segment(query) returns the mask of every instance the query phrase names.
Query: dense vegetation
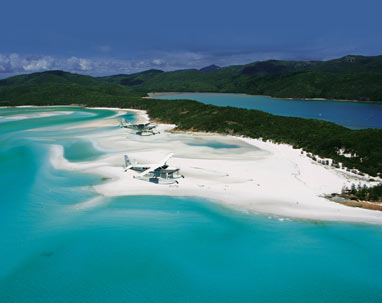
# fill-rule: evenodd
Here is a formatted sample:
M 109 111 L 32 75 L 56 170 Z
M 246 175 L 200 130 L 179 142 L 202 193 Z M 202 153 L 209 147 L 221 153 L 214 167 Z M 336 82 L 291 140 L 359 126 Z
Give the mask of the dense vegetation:
M 75 103 L 78 104 L 87 104 L 93 102 L 110 102 L 119 98 L 134 97 L 139 97 L 144 94 L 138 93 L 125 86 L 111 84 L 93 77 L 69 73 L 61 71 L 52 71 L 18 76 L 0 80 L 0 106 L 14 106 L 27 104 L 52 105 L 62 105 Z
M 353 198 L 365 201 L 382 202 L 382 184 L 377 185 L 372 187 L 363 186 L 359 185 L 357 187 L 353 184 L 350 188 L 346 188 L 341 192 L 347 196 L 349 196 Z
M 315 98 L 342 99 L 366 101 L 382 101 L 382 56 L 369 57 L 359 56 L 347 56 L 342 58 L 328 61 L 283 61 L 271 60 L 263 62 L 257 62 L 246 65 L 220 68 L 212 66 L 199 70 L 193 69 L 170 72 L 163 72 L 159 70 L 151 70 L 129 75 L 117 75 L 101 78 L 106 81 L 130 87 L 141 92 L 210 92 L 233 93 L 245 93 L 259 95 L 267 95 L 284 98 Z
M 142 109 L 147 110 L 151 118 L 164 122 L 177 124 L 180 130 L 195 130 L 240 135 L 283 143 L 287 143 L 322 157 L 332 158 L 337 162 L 341 162 L 350 169 L 354 168 L 374 176 L 382 173 L 382 130 L 373 129 L 353 130 L 331 123 L 318 120 L 276 116 L 260 111 L 226 107 L 218 107 L 185 100 L 173 101 L 144 99 L 140 97 L 145 93 L 138 90 L 132 85 L 123 85 L 107 82 L 101 79 L 58 71 L 51 71 L 13 77 L 0 81 L 0 105 L 12 106 L 17 105 L 49 105 L 80 104 L 90 106 L 118 107 Z M 150 71 L 140 74 L 142 78 L 150 78 L 154 75 L 163 75 L 162 71 Z M 354 156 L 349 158 L 338 154 L 339 149 Z M 202 73 L 207 74 L 221 70 L 216 68 Z

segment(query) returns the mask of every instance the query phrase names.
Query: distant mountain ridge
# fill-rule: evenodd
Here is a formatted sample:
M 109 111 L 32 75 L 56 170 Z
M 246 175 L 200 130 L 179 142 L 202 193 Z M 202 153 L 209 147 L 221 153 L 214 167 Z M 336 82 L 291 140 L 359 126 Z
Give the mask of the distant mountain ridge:
M 50 95 L 61 96 L 63 101 L 67 94 L 81 96 L 86 90 L 99 97 L 99 92 L 114 96 L 118 95 L 141 96 L 149 92 L 202 92 L 243 93 L 259 95 L 266 95 L 283 98 L 315 98 L 338 99 L 382 102 L 382 56 L 361 56 L 349 55 L 341 58 L 327 61 L 289 61 L 271 60 L 256 62 L 244 65 L 234 65 L 226 67 L 212 65 L 199 69 L 191 69 L 166 72 L 156 69 L 152 69 L 132 74 L 122 74 L 103 77 L 93 77 L 56 70 L 16 76 L 0 80 L 0 102 L 6 102 L 13 98 L 18 98 L 36 96 L 37 85 L 40 94 L 45 87 L 44 93 L 48 98 Z
M 207 66 L 200 69 L 199 70 L 199 71 L 204 72 L 208 72 L 216 70 L 220 68 L 220 67 L 214 64 Z
M 161 92 L 165 91 L 182 92 L 204 92 L 243 93 L 265 95 L 284 98 L 316 98 L 339 99 L 366 101 L 382 101 L 382 56 L 367 56 L 349 55 L 338 59 L 323 61 L 289 61 L 273 60 L 261 61 L 243 65 L 236 65 L 225 67 L 219 67 L 215 65 L 208 66 L 199 70 L 195 69 L 182 70 L 169 72 L 152 72 L 146 71 L 134 74 L 104 77 L 99 78 L 116 84 L 126 85 L 137 91 L 144 92 Z

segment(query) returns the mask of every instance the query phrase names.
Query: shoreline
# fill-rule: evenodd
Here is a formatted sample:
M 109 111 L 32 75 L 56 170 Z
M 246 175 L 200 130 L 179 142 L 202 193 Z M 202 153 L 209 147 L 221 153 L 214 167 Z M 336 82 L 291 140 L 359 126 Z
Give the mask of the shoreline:
M 378 104 L 382 104 L 382 101 L 362 101 L 358 100 L 338 99 L 315 98 L 297 98 L 281 97 L 277 97 L 266 95 L 256 95 L 245 93 L 231 93 L 211 92 L 149 92 L 146 96 L 141 98 L 154 99 L 155 99 L 155 96 L 178 95 L 176 94 L 211 94 L 234 95 L 241 95 L 250 96 L 265 97 L 274 99 L 294 101 L 327 101 L 340 102 L 361 103 Z M 201 101 L 193 100 L 194 101 L 200 102 Z
M 162 133 L 151 137 L 140 137 L 118 127 L 118 121 L 114 118 L 116 129 L 108 131 L 106 137 L 104 131 L 102 136 L 93 135 L 90 139 L 103 150 L 108 150 L 108 154 L 94 161 L 76 163 L 67 161 L 59 147 L 52 148 L 51 162 L 56 169 L 82 171 L 108 178 L 107 182 L 94 186 L 93 190 L 102 196 L 154 195 L 194 197 L 206 199 L 245 212 L 305 220 L 382 224 L 382 213 L 370 210 L 352 208 L 330 201 L 322 196 L 341 190 L 344 185 L 366 181 L 345 172 L 316 163 L 287 144 L 276 144 L 255 139 L 211 134 L 184 132 L 170 132 L 176 125 L 158 124 L 158 130 Z M 180 180 L 178 185 L 159 185 L 135 179 L 133 171 L 123 172 L 123 155 L 127 154 L 140 163 L 150 163 L 158 161 L 169 152 L 174 152 L 174 157 L 169 160 L 169 165 L 179 167 L 185 178 Z M 135 113 L 141 121 L 148 121 L 147 112 L 140 110 L 118 109 Z M 228 145 L 237 145 L 237 148 L 210 148 L 207 143 L 213 141 Z M 200 144 L 196 146 L 188 144 L 190 141 Z M 109 126 L 113 119 L 106 118 Z
M 209 133 L 174 131 L 175 125 L 158 124 L 161 134 L 150 137 L 141 137 L 118 127 L 119 123 L 117 116 L 129 112 L 135 113 L 137 121 L 148 122 L 149 118 L 146 111 L 123 108 L 94 107 L 91 109 L 104 109 L 116 111 L 116 115 L 67 127 L 67 129 L 84 128 L 101 128 L 105 126 L 115 126 L 115 129 L 103 131 L 86 137 L 100 150 L 107 154 L 96 160 L 87 162 L 71 162 L 64 158 L 62 145 L 52 145 L 50 163 L 57 169 L 85 172 L 102 177 L 106 182 L 91 187 L 99 196 L 157 195 L 200 198 L 227 206 L 236 210 L 258 214 L 303 220 L 312 220 L 377 224 L 382 225 L 382 212 L 348 207 L 326 199 L 325 195 L 340 191 L 344 185 L 348 186 L 353 183 L 363 182 L 369 184 L 365 179 L 339 169 L 324 166 L 315 162 L 300 151 L 287 144 L 277 144 L 256 139 Z M 169 160 L 169 165 L 179 167 L 186 178 L 180 180 L 179 185 L 158 185 L 135 179 L 133 171 L 123 172 L 123 155 L 127 154 L 141 163 L 154 163 L 170 152 L 174 152 L 175 156 Z M 212 148 L 207 146 L 210 141 L 237 147 L 238 148 Z M 98 203 L 87 202 L 75 206 L 76 209 L 85 209 L 91 207 L 97 207 Z M 193 145 L 187 143 L 198 143 Z

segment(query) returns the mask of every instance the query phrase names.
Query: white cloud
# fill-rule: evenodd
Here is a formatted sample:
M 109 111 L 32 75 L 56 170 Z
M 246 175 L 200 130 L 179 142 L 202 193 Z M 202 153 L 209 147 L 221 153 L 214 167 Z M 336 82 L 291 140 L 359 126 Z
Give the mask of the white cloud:
M 153 59 L 152 62 L 154 65 L 160 65 L 164 62 L 160 59 Z
M 33 71 L 31 72 L 38 70 L 49 70 L 54 63 L 54 59 L 50 57 L 45 57 L 43 58 L 42 58 L 34 60 L 29 60 L 21 59 L 23 65 L 22 66 L 25 71 Z
M 0 77 L 2 78 L 14 75 L 19 74 L 52 70 L 61 70 L 92 75 L 107 75 L 124 73 L 129 74 L 153 68 L 167 71 L 192 68 L 200 68 L 212 64 L 223 66 L 247 63 L 271 59 L 282 59 L 286 60 L 301 59 L 329 59 L 333 57 L 323 51 L 301 50 L 293 52 L 285 53 L 274 51 L 232 52 L 193 52 L 189 51 L 155 52 L 150 52 L 143 54 L 138 57 L 129 59 L 120 59 L 103 57 L 101 58 L 64 57 L 41 55 L 40 56 L 11 53 L 12 54 L 0 54 Z M 335 54 L 336 58 L 341 54 Z M 309 58 L 306 54 L 310 54 Z
M 93 72 L 96 65 L 93 61 L 88 59 L 75 57 L 65 58 L 61 58 L 50 56 L 34 56 L 24 55 L 12 53 L 13 54 L 0 54 L 0 74 L 3 74 L 4 76 L 18 74 L 51 70 L 60 69 L 69 71 L 74 72 Z
M 72 72 L 84 73 L 94 75 L 101 75 L 121 73 L 132 73 L 141 71 L 152 68 L 170 70 L 197 67 L 206 63 L 203 56 L 199 54 L 187 53 L 180 53 L 161 53 L 157 56 L 144 55 L 138 58 L 128 59 L 102 58 L 83 58 L 74 56 L 66 58 L 50 56 L 36 56 L 17 54 L 0 54 L 0 76 L 5 77 L 12 75 L 26 73 L 37 72 L 57 69 Z
M 70 70 L 73 71 L 84 71 L 84 72 L 88 71 L 92 71 L 92 63 L 91 61 L 87 59 L 74 57 L 70 57 L 69 59 L 66 59 L 66 62 L 63 62 L 63 66 L 64 66 Z

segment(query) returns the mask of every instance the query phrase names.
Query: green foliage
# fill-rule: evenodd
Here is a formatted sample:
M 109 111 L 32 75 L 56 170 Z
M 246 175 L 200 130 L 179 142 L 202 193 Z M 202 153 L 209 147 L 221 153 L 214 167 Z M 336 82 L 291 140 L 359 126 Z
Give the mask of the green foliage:
M 93 77 L 74 74 L 58 71 L 52 71 L 50 72 L 38 73 L 13 77 L 6 79 L 0 81 L 0 105 L 7 106 L 14 106 L 27 104 L 36 105 L 46 105 L 85 104 L 89 102 L 107 103 L 120 98 L 142 97 L 142 93 L 138 93 L 127 87 L 108 83 Z
M 382 184 L 377 185 L 372 187 L 363 186 L 359 185 L 357 187 L 353 184 L 352 184 L 351 188 L 344 188 L 343 193 L 352 195 L 353 196 L 360 200 L 366 201 L 381 202 L 382 202 Z
M 272 60 L 240 66 L 232 66 L 221 68 L 208 72 L 204 72 L 194 69 L 171 72 L 162 72 L 153 70 L 129 75 L 120 75 L 101 78 L 107 81 L 128 86 L 140 92 L 209 92 L 232 93 L 245 93 L 257 95 L 266 95 L 284 98 L 316 98 L 341 99 L 367 101 L 382 101 L 382 56 L 369 57 L 357 56 L 347 56 L 342 58 L 323 62 L 319 61 L 282 61 Z

